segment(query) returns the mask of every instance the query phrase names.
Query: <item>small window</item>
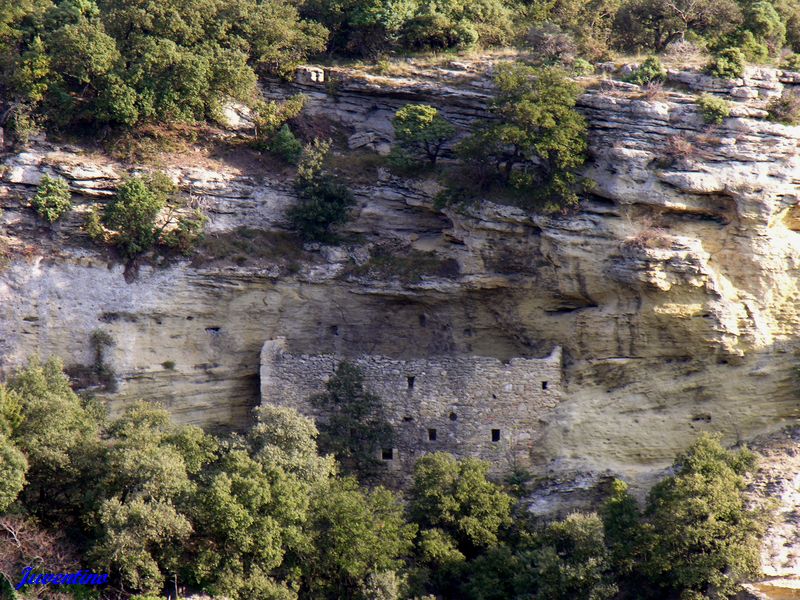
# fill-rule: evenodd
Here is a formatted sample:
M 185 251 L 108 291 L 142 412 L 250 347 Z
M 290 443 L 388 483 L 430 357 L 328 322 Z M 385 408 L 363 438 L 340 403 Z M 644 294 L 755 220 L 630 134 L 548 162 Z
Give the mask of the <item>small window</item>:
M 407 376 L 407 388 L 408 390 L 412 390 L 414 389 L 415 381 L 415 376 Z
M 456 413 L 452 412 L 449 415 L 449 419 L 452 421 L 456 421 L 458 417 L 457 417 Z
M 383 449 L 382 452 L 382 459 L 386 461 L 393 460 L 393 449 L 389 448 L 391 449 Z
M 331 325 L 329 329 L 331 335 L 336 336 L 340 335 L 339 334 L 339 329 L 338 325 Z
M 543 381 L 542 380 L 541 385 L 542 390 L 547 390 L 548 388 L 548 383 L 547 381 Z
M 437 439 L 437 431 L 435 428 L 432 428 L 428 429 L 428 440 L 431 441 L 436 441 Z
M 492 442 L 496 442 L 500 441 L 500 430 L 498 429 L 492 429 L 491 432 L 491 436 Z

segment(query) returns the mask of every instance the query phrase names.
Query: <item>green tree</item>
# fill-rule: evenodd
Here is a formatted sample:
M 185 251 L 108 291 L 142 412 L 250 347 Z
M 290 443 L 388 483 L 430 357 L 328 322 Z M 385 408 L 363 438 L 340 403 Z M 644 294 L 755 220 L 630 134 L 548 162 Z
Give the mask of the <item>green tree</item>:
M 276 468 L 296 477 L 309 486 L 324 484 L 335 472 L 335 464 L 332 457 L 319 455 L 317 449 L 318 431 L 313 419 L 301 415 L 293 409 L 268 405 L 263 405 L 255 410 L 256 422 L 248 434 L 248 440 L 253 458 L 265 467 Z
M 334 481 L 329 488 L 320 490 L 312 499 L 309 541 L 303 563 L 302 593 L 304 597 L 334 600 L 345 598 L 364 600 L 373 597 L 364 593 L 369 589 L 371 577 L 402 568 L 402 560 L 410 551 L 417 527 L 404 522 L 402 505 L 391 492 L 381 487 L 377 487 L 368 492 L 362 491 L 354 479 L 345 478 Z
M 326 26 L 332 33 L 329 49 L 360 56 L 374 57 L 396 44 L 404 26 L 413 15 L 416 7 L 416 0 L 308 0 L 303 7 L 304 14 Z
M 402 149 L 416 156 L 421 156 L 429 161 L 434 166 L 444 144 L 454 136 L 456 132 L 455 128 L 441 116 L 436 108 L 426 105 L 406 105 L 397 111 L 393 120 L 393 124 L 396 140 Z
M 91 553 L 95 560 L 117 573 L 125 585 L 137 590 L 152 591 L 160 590 L 167 572 L 175 572 L 179 564 L 181 542 L 187 539 L 193 530 L 185 510 L 181 508 L 198 488 L 193 479 L 215 456 L 216 442 L 196 427 L 177 427 L 171 424 L 167 410 L 153 404 L 138 402 L 131 406 L 107 428 L 108 443 L 103 451 L 101 475 L 97 484 L 96 531 L 92 532 L 95 542 Z
M 334 454 L 341 463 L 345 471 L 366 478 L 376 475 L 381 464 L 378 458 L 381 448 L 391 448 L 393 441 L 393 430 L 383 414 L 381 399 L 364 388 L 364 372 L 356 366 L 347 362 L 341 362 L 326 384 L 326 391 L 311 397 L 311 403 L 324 412 L 325 416 L 320 423 L 319 449 L 323 452 Z
M 104 124 L 132 126 L 147 121 L 167 122 L 220 119 L 223 105 L 231 99 L 253 104 L 257 96 L 256 71 L 286 75 L 311 53 L 323 51 L 328 33 L 317 23 L 302 20 L 294 4 L 280 0 L 233 0 L 223 3 L 212 0 L 134 0 L 74 1 L 26 0 L 12 7 L 1 6 L 4 16 L 0 26 L 0 88 L 11 91 L 13 113 L 22 117 L 27 110 L 61 125 Z
M 596 514 L 573 513 L 563 520 L 552 523 L 545 530 L 541 536 L 539 547 L 523 556 L 536 571 L 533 578 L 537 591 L 537 598 L 550 599 L 584 598 L 588 600 L 602 600 L 616 597 L 617 591 L 610 569 L 611 564 L 608 552 L 604 544 L 603 523 Z
M 7 437 L 0 435 L 0 482 L 0 512 L 5 511 L 16 499 L 22 490 L 26 482 L 26 474 L 28 463 L 24 455 Z
M 772 3 L 765 0 L 761 0 L 751 4 L 745 13 L 744 27 L 767 46 L 769 53 L 775 55 L 783 48 L 786 42 L 786 25 Z
M 178 513 L 172 503 L 164 501 L 149 501 L 140 496 L 124 502 L 115 497 L 103 502 L 98 514 L 99 525 L 102 532 L 92 552 L 92 558 L 111 572 L 117 571 L 125 585 L 133 589 L 151 592 L 160 591 L 164 584 L 164 577 L 158 559 L 170 552 L 170 548 L 186 540 L 191 532 L 191 525 L 186 517 Z
M 645 575 L 668 589 L 705 595 L 713 588 L 718 596 L 729 597 L 736 592 L 738 582 L 757 576 L 760 567 L 758 538 L 763 532 L 763 521 L 757 510 L 748 508 L 744 496 L 745 485 L 744 474 L 755 467 L 756 457 L 750 450 L 729 451 L 722 447 L 719 438 L 704 434 L 674 463 L 675 474 L 656 484 L 649 494 L 645 514 L 645 541 L 649 559 L 644 565 Z
M 503 182 L 530 191 L 551 210 L 576 204 L 579 199 L 575 190 L 578 181 L 577 170 L 585 162 L 587 145 L 586 136 L 587 125 L 585 120 L 574 108 L 581 89 L 568 79 L 564 71 L 556 68 L 536 68 L 516 63 L 499 65 L 495 76 L 496 93 L 490 109 L 497 119 L 483 126 L 460 146 L 461 155 L 478 169 L 487 162 L 496 166 Z
M 689 34 L 714 36 L 722 36 L 732 33 L 743 19 L 740 7 L 734 0 L 629 0 L 623 3 L 615 18 L 614 29 L 618 45 L 627 51 L 647 49 L 661 52 L 672 42 L 683 39 Z
M 420 526 L 421 530 L 440 529 L 454 541 L 457 549 L 468 558 L 476 555 L 480 550 L 497 545 L 505 528 L 510 525 L 513 498 L 487 479 L 489 466 L 487 462 L 472 458 L 457 460 L 450 454 L 438 452 L 424 455 L 415 463 L 413 482 L 409 495 L 409 513 L 412 521 Z
M 403 43 L 408 47 L 414 49 L 432 49 L 465 48 L 479 43 L 483 46 L 505 45 L 511 42 L 514 32 L 513 13 L 518 7 L 500 0 L 455 0 L 445 3 L 428 0 L 421 0 L 413 15 L 403 27 Z
M 86 493 L 83 478 L 91 468 L 98 440 L 100 413 L 95 409 L 85 404 L 74 392 L 59 360 L 52 358 L 44 363 L 33 357 L 26 367 L 15 372 L 7 382 L 7 392 L 14 395 L 21 408 L 21 415 L 13 429 L 11 440 L 24 454 L 29 464 L 28 483 L 23 492 L 23 500 L 34 514 L 48 520 L 56 520 L 66 526 L 79 517 Z
M 70 210 L 72 206 L 72 200 L 68 185 L 63 179 L 44 176 L 31 203 L 31 205 L 40 217 L 50 223 L 54 222 L 60 218 Z
M 292 227 L 306 240 L 320 242 L 334 242 L 336 238 L 332 228 L 347 222 L 349 211 L 354 203 L 352 194 L 347 187 L 337 181 L 324 167 L 331 146 L 330 142 L 315 139 L 313 143 L 306 145 L 299 165 L 295 185 L 298 196 L 298 203 L 289 209 L 287 215 Z
M 618 576 L 625 578 L 632 574 L 641 557 L 642 543 L 641 512 L 635 499 L 628 491 L 628 486 L 623 480 L 615 479 L 612 483 L 611 494 L 601 507 L 601 516 L 603 521 L 605 541 L 610 553 L 610 559 Z
M 88 233 L 96 239 L 109 239 L 117 246 L 124 257 L 131 259 L 159 244 L 187 251 L 201 234 L 206 218 L 198 209 L 185 215 L 179 212 L 184 207 L 176 195 L 177 187 L 165 174 L 159 172 L 149 175 L 131 177 L 119 187 L 116 194 L 103 210 L 100 220 L 96 215 L 86 224 Z
M 196 531 L 193 543 L 193 555 L 190 561 L 192 579 L 201 587 L 217 595 L 231 596 L 237 598 L 271 598 L 287 592 L 268 575 L 282 564 L 287 548 L 296 548 L 302 541 L 302 525 L 307 517 L 308 503 L 307 489 L 293 476 L 252 459 L 244 449 L 233 448 L 223 453 L 220 459 L 203 475 L 198 491 L 194 496 L 191 513 Z

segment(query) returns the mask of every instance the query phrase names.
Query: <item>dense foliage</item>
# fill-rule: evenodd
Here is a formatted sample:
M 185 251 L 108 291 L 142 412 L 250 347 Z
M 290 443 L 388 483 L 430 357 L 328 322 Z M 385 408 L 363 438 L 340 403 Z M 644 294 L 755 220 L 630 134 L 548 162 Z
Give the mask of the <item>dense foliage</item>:
M 137 2 L 130 0 L 2 0 L 0 10 L 0 89 L 9 106 L 6 117 L 16 124 L 36 113 L 59 125 L 82 123 L 130 125 L 152 120 L 183 121 L 218 117 L 223 103 L 229 99 L 253 102 L 257 72 L 284 72 L 309 53 L 324 49 L 327 35 L 322 25 L 302 20 L 292 4 L 278 0 L 234 0 L 222 3 L 211 0 L 174 0 Z
M 527 192 L 529 206 L 539 202 L 549 211 L 577 203 L 579 178 L 576 171 L 585 162 L 587 145 L 586 136 L 587 125 L 583 116 L 574 109 L 581 88 L 568 79 L 564 71 L 554 67 L 536 68 L 516 63 L 508 63 L 498 66 L 495 78 L 497 89 L 491 107 L 495 120 L 484 123 L 467 139 L 460 143 L 459 153 L 472 168 L 472 172 L 485 182 L 498 178 L 504 184 Z
M 164 408 L 145 402 L 132 402 L 121 416 L 111 420 L 94 401 L 75 395 L 57 359 L 43 363 L 33 360 L 0 387 L 0 524 L 15 544 L 0 545 L 0 578 L 8 590 L 30 560 L 53 569 L 90 568 L 111 574 L 109 593 L 159 598 L 176 584 L 234 600 L 364 600 L 433 597 L 470 600 L 546 599 L 553 600 L 636 598 L 730 598 L 739 580 L 756 575 L 762 519 L 744 503 L 744 473 L 753 468 L 754 455 L 748 451 L 727 452 L 715 437 L 703 436 L 675 462 L 674 473 L 652 488 L 643 511 L 620 480 L 616 481 L 600 513 L 576 513 L 543 525 L 513 512 L 515 498 L 489 478 L 489 464 L 475 459 L 458 460 L 446 453 L 430 453 L 419 458 L 405 500 L 379 485 L 362 489 L 354 478 L 339 475 L 335 458 L 319 454 L 315 423 L 290 409 L 268 406 L 258 408 L 250 432 L 216 437 L 192 426 L 174 426 Z M 370 406 L 362 379 L 353 367 L 340 364 L 323 401 Z
M 31 202 L 31 206 L 37 213 L 39 217 L 50 223 L 53 223 L 69 212 L 72 206 L 72 199 L 68 184 L 62 178 L 52 178 L 45 175 L 40 183 L 36 193 Z
M 354 199 L 349 189 L 343 184 L 327 169 L 326 164 L 331 147 L 330 141 L 316 139 L 311 143 L 306 145 L 302 154 L 295 181 L 295 187 L 298 197 L 298 203 L 289 209 L 287 216 L 293 229 L 307 241 L 322 242 L 334 242 L 337 238 L 333 228 L 347 221 L 349 212 L 354 203 Z
M 326 384 L 326 391 L 311 398 L 313 405 L 329 416 L 319 423 L 320 434 L 319 447 L 322 452 L 334 454 L 346 472 L 367 477 L 380 472 L 380 457 L 382 449 L 391 449 L 393 445 L 393 430 L 383 414 L 381 399 L 365 388 L 363 371 L 359 367 L 347 362 L 341 362 Z
M 406 105 L 397 111 L 393 120 L 395 135 L 400 150 L 412 161 L 416 163 L 422 160 L 427 160 L 431 165 L 435 165 L 444 144 L 454 136 L 456 132 L 455 127 L 442 117 L 436 108 L 426 105 Z
M 729 103 L 724 99 L 705 94 L 698 98 L 696 102 L 704 121 L 708 124 L 718 125 L 723 123 L 724 119 L 730 115 L 731 109 Z
M 96 208 L 89 214 L 85 228 L 87 232 L 94 240 L 112 243 L 118 248 L 123 257 L 132 259 L 159 244 L 186 252 L 202 233 L 206 218 L 199 209 L 188 209 L 177 193 L 177 189 L 173 181 L 163 173 L 156 172 L 151 174 L 131 177 L 120 186 L 111 201 L 100 210 Z

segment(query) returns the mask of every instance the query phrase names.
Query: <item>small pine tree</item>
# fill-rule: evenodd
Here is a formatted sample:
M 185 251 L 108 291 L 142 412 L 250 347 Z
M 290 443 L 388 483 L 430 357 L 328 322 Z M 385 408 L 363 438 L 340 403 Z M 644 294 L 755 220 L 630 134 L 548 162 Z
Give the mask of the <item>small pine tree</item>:
M 313 143 L 306 145 L 298 169 L 295 185 L 299 199 L 298 203 L 289 209 L 287 216 L 292 226 L 306 241 L 331 242 L 337 240 L 331 228 L 347 221 L 349 210 L 354 203 L 353 196 L 347 187 L 337 182 L 334 177 L 325 171 L 324 165 L 332 143 L 316 139 Z
M 381 448 L 392 447 L 393 429 L 384 417 L 380 398 L 366 390 L 364 386 L 364 374 L 358 367 L 347 362 L 341 362 L 337 367 L 335 373 L 326 384 L 326 391 L 311 398 L 312 404 L 326 412 L 327 418 L 319 424 L 319 447 L 321 451 L 334 454 L 341 462 L 345 471 L 367 478 L 379 472 L 380 462 L 377 455 Z
M 44 176 L 41 181 L 36 194 L 32 200 L 31 205 L 36 211 L 39 217 L 52 224 L 68 212 L 72 206 L 72 200 L 70 191 L 66 181 L 61 178 L 52 178 L 48 176 Z

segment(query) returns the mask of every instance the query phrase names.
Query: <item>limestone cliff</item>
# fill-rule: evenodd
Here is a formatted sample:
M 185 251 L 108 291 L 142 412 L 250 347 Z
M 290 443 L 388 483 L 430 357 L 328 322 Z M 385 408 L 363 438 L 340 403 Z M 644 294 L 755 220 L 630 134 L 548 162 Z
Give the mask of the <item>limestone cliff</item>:
M 9 257 L 0 274 L 0 364 L 6 371 L 33 353 L 59 354 L 69 363 L 90 363 L 89 333 L 102 327 L 117 341 L 110 359 L 121 385 L 109 399 L 116 408 L 135 397 L 159 398 L 183 421 L 224 426 L 246 424 L 248 409 L 259 401 L 259 352 L 264 341 L 284 336 L 295 354 L 374 354 L 400 360 L 461 353 L 502 359 L 547 357 L 556 346 L 563 348 L 563 397 L 543 422 L 534 456 L 537 474 L 551 479 L 531 506 L 542 513 L 564 506 L 563 492 L 589 488 L 601 474 L 618 474 L 644 486 L 702 430 L 722 431 L 728 444 L 774 433 L 798 418 L 796 367 L 800 259 L 799 152 L 800 129 L 767 122 L 763 101 L 800 80 L 798 74 L 752 69 L 744 80 L 721 82 L 690 73 L 670 72 L 671 85 L 655 98 L 636 87 L 607 80 L 591 85 L 579 104 L 590 123 L 591 159 L 586 172 L 597 184 L 577 212 L 554 216 L 534 215 L 488 202 L 478 207 L 434 209 L 435 181 L 404 181 L 366 163 L 356 165 L 358 209 L 349 230 L 360 237 L 344 246 L 282 250 L 272 242 L 285 231 L 284 211 L 293 201 L 288 174 L 222 155 L 172 160 L 169 170 L 209 213 L 211 237 L 229 240 L 241 226 L 266 231 L 256 242 L 260 257 L 173 259 L 143 267 L 133 278 L 112 255 L 91 245 L 78 228 L 84 211 L 107 196 L 127 167 L 88 150 L 43 142 L 4 158 L 2 234 Z M 385 151 L 391 139 L 390 116 L 404 102 L 423 101 L 439 106 L 447 118 L 464 128 L 485 111 L 488 84 L 482 68 L 459 63 L 410 77 L 376 76 L 345 69 L 302 71 L 296 84 L 267 86 L 266 93 L 276 98 L 300 91 L 311 96 L 308 114 L 320 129 L 331 123 L 348 132 L 350 147 Z M 67 221 L 51 230 L 38 226 L 25 203 L 43 172 L 68 177 L 80 203 Z M 403 252 L 426 252 L 438 266 L 413 277 L 375 277 L 364 265 L 376 243 L 389 241 Z M 725 94 L 736 101 L 732 116 L 716 128 L 704 124 L 693 101 L 699 90 Z

